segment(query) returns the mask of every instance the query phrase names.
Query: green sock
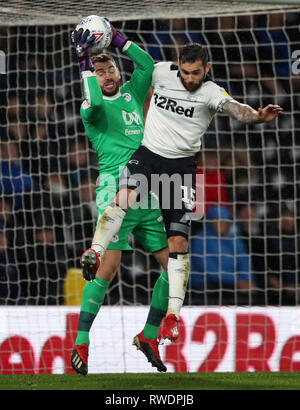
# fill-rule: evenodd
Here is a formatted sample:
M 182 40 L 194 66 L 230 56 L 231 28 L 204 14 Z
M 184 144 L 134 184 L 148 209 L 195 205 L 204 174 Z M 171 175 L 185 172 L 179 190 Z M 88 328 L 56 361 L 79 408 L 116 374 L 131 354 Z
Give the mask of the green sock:
M 85 287 L 83 293 L 80 313 L 78 327 L 77 337 L 75 343 L 77 345 L 84 343 L 89 344 L 89 332 L 93 322 L 100 309 L 100 308 L 103 303 L 107 289 L 111 283 L 96 277 L 94 281 L 88 282 Z
M 160 276 L 156 282 L 154 287 L 152 296 L 150 309 L 144 329 L 144 337 L 151 339 L 155 339 L 158 337 L 159 329 L 162 320 L 165 315 L 168 308 L 169 288 L 168 274 L 164 271 Z

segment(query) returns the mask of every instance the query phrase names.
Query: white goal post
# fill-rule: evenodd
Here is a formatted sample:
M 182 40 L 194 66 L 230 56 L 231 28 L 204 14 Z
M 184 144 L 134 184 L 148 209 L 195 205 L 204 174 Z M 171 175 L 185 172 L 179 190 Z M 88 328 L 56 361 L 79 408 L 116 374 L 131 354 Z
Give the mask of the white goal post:
M 101 6 L 95 1 L 90 0 L 84 3 L 79 0 L 67 1 L 60 2 L 55 0 L 41 1 L 40 0 L 30 1 L 11 0 L 8 2 L 1 1 L 1 6 L 0 22 L 6 25 L 15 25 L 16 23 L 21 25 L 50 24 L 59 24 L 76 23 L 81 17 L 92 14 L 104 15 L 113 21 L 154 18 L 214 17 L 227 15 L 272 12 L 280 10 L 293 11 L 297 11 L 300 5 L 298 0 L 237 0 L 233 1 L 223 0 L 187 0 L 181 1 L 177 0 L 163 1 L 154 0 L 132 1 L 129 5 L 127 0 L 121 0 L 114 2 L 105 1 L 101 2 Z

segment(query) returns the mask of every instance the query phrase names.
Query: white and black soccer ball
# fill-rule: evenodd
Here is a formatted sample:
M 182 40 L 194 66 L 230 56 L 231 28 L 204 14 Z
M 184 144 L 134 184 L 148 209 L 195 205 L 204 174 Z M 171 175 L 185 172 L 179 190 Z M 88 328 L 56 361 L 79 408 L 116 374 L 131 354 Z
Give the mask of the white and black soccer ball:
M 112 38 L 112 32 L 111 27 L 108 21 L 103 17 L 95 15 L 91 15 L 81 19 L 79 23 L 75 29 L 78 30 L 82 27 L 84 31 L 88 29 L 90 32 L 89 36 L 94 35 L 96 39 L 91 48 L 92 54 L 96 54 L 102 51 L 110 45 Z

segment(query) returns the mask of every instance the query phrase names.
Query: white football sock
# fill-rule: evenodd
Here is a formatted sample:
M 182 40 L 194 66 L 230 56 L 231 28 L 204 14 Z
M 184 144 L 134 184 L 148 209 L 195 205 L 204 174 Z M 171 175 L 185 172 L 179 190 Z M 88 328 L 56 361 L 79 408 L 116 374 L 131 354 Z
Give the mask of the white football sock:
M 188 254 L 178 254 L 176 259 L 169 257 L 168 262 L 169 293 L 169 299 L 168 310 L 166 315 L 171 314 L 175 314 L 178 320 L 180 311 L 183 304 L 186 292 L 187 286 L 190 270 L 190 262 Z
M 117 234 L 121 227 L 124 218 L 126 214 L 126 212 L 116 204 L 108 206 L 101 216 L 99 216 L 94 236 L 92 242 L 92 247 L 96 252 L 100 252 L 102 257 L 107 248 L 111 240 L 115 234 Z

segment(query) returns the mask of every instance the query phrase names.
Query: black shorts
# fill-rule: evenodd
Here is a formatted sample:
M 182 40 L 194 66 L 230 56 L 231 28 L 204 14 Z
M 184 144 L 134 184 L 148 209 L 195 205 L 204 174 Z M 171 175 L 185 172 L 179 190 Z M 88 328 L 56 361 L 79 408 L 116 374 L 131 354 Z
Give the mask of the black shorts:
M 195 188 L 196 162 L 194 157 L 188 157 L 172 159 L 166 158 L 154 153 L 145 147 L 141 146 L 132 156 L 124 170 L 120 178 L 119 191 L 123 188 L 135 189 L 138 194 L 138 200 L 142 200 L 144 196 L 148 195 L 149 191 L 157 195 L 168 237 L 180 235 L 188 239 L 191 221 L 189 214 L 193 213 L 195 197 Z

